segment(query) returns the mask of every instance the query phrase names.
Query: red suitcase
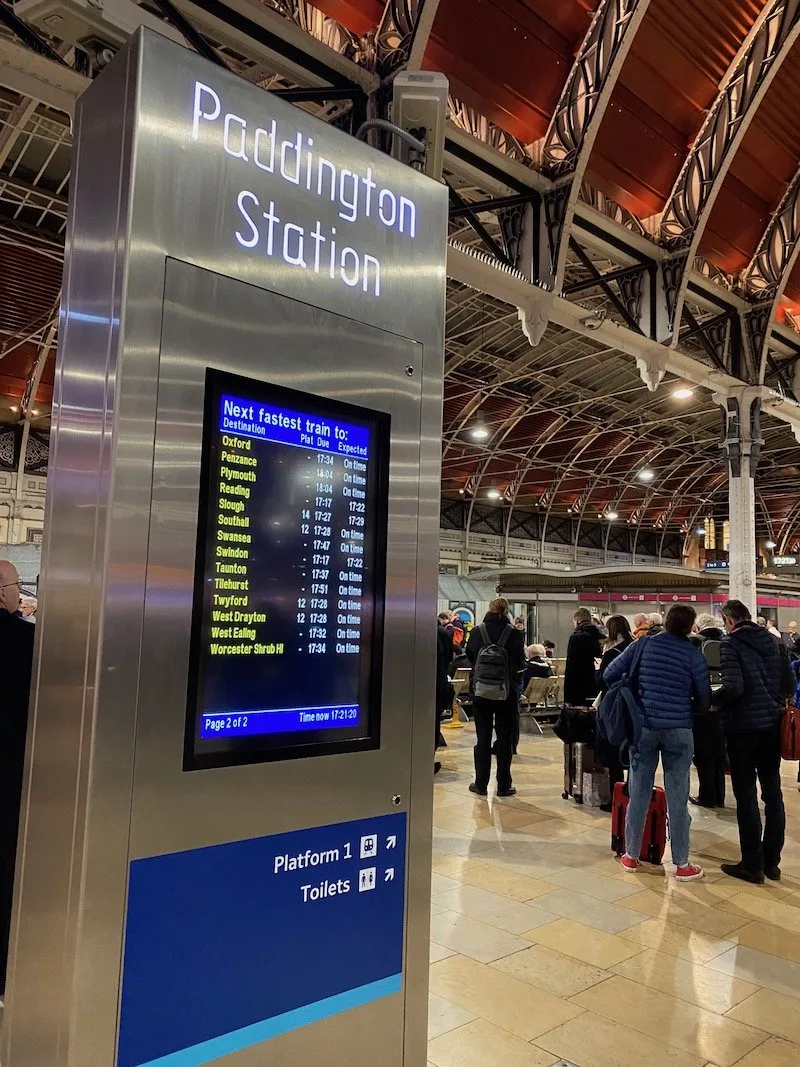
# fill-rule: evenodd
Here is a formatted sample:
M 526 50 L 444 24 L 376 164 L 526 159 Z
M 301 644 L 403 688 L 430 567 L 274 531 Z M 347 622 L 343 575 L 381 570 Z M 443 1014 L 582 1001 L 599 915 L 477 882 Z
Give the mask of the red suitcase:
M 654 787 L 641 846 L 640 859 L 655 865 L 662 863 L 666 846 L 668 818 L 665 791 L 660 787 Z M 626 783 L 615 783 L 612 806 L 612 850 L 618 855 L 625 853 L 625 822 L 629 798 Z

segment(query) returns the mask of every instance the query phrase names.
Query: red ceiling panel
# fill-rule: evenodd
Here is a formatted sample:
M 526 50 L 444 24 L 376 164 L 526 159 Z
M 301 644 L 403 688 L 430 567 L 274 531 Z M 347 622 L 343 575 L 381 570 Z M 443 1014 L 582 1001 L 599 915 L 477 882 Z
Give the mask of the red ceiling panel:
M 748 265 L 766 227 L 770 212 L 769 206 L 737 178 L 729 176 L 718 196 L 702 238 L 699 254 L 729 273 L 738 272 Z
M 750 262 L 771 215 L 782 197 L 800 162 L 800 124 L 796 119 L 796 94 L 800 71 L 800 49 L 796 46 L 777 74 L 743 140 L 710 218 L 700 249 L 701 254 L 728 272 L 740 271 Z
M 505 445 L 509 448 L 525 448 L 534 446 L 538 440 L 547 435 L 554 425 L 561 422 L 562 416 L 556 412 L 543 412 L 539 411 L 523 417 L 513 430 L 509 432 L 505 439 Z
M 574 55 L 587 31 L 596 3 L 581 0 L 441 0 L 425 59 L 426 68 L 443 71 L 450 79 L 454 95 L 476 108 L 501 127 L 527 143 L 536 140 L 544 134 L 571 67 Z
M 38 354 L 38 348 L 35 344 L 27 343 L 16 347 L 0 358 L 0 395 L 20 399 L 23 395 L 27 379 Z M 55 359 L 55 351 L 53 351 L 45 366 L 39 388 L 34 399 L 48 404 L 52 403 Z
M 589 180 L 626 207 L 645 218 L 661 210 L 675 182 L 688 149 L 716 95 L 719 83 L 763 6 L 764 0 L 703 0 L 652 0 L 626 61 L 599 134 L 591 161 Z
M 15 245 L 3 244 L 0 254 L 2 265 L 0 272 L 0 347 L 18 334 L 23 336 L 39 327 L 46 321 L 55 305 L 61 288 L 62 267 L 61 263 L 38 252 L 34 244 L 25 248 Z
M 59 295 L 61 284 L 62 264 L 49 256 L 44 255 L 32 244 L 26 248 L 4 243 L 0 248 L 0 383 L 0 395 L 20 398 L 23 394 L 27 379 L 39 352 L 38 344 L 25 340 L 49 320 Z M 52 402 L 54 362 L 53 351 L 45 367 L 36 400 L 48 403 Z
M 361 35 L 377 28 L 382 18 L 384 7 L 383 0 L 314 0 L 313 6 L 352 32 Z

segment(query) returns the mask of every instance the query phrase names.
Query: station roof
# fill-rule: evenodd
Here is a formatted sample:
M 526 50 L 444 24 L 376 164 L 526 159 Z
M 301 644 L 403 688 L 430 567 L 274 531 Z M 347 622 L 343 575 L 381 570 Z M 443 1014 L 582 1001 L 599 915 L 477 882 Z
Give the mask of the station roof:
M 755 0 L 652 0 L 648 3 L 617 0 L 604 6 L 619 9 L 619 19 L 644 11 L 618 77 L 587 165 L 586 182 L 640 219 L 659 215 L 667 205 L 678 175 L 729 70 L 753 28 L 773 8 L 784 9 L 787 23 L 794 18 L 794 4 Z M 454 95 L 525 146 L 534 146 L 546 135 L 574 61 L 601 0 L 439 0 L 423 65 L 447 74 Z M 795 116 L 796 87 L 800 78 L 800 50 L 791 44 L 747 128 L 700 244 L 700 253 L 721 270 L 732 273 L 748 266 L 766 226 L 800 164 L 800 125 Z M 317 0 L 316 7 L 358 33 L 378 30 L 385 6 L 376 0 Z M 787 302 L 800 311 L 800 266 L 788 285 Z M 764 78 L 766 71 L 753 71 L 753 78 Z
M 578 143 L 578 185 L 562 290 L 587 316 L 582 325 L 550 322 L 535 348 L 522 330 L 516 304 L 452 278 L 448 283 L 442 494 L 513 509 L 690 533 L 704 515 L 727 518 L 727 477 L 719 453 L 721 416 L 708 388 L 698 387 L 682 400 L 672 394 L 688 381 L 671 371 L 655 393 L 645 387 L 627 345 L 612 344 L 590 319 L 596 311 L 630 337 L 630 296 L 619 273 L 648 258 L 662 262 L 686 211 L 703 205 L 692 238 L 687 323 L 671 346 L 711 379 L 722 369 L 747 383 L 748 373 L 725 361 L 743 317 L 765 299 L 751 284 L 758 255 L 779 275 L 769 290 L 765 382 L 790 414 L 780 421 L 765 410 L 763 456 L 757 477 L 757 531 L 787 552 L 800 544 L 800 412 L 793 385 L 800 362 L 800 265 L 800 119 L 794 105 L 800 65 L 800 0 L 486 0 L 316 0 L 313 5 L 272 0 L 227 0 L 210 5 L 178 0 L 176 7 L 196 28 L 202 45 L 241 76 L 271 92 L 326 84 L 374 89 L 422 12 L 415 38 L 419 66 L 447 74 L 451 89 L 444 172 L 462 206 L 537 190 L 544 195 L 558 188 L 543 153 L 554 127 Z M 53 58 L 4 15 L 0 34 L 0 420 L 46 427 L 52 393 L 60 278 L 69 189 L 70 124 L 62 100 L 75 96 L 92 76 L 77 48 L 35 29 Z M 457 210 L 450 222 L 450 241 L 470 251 L 487 248 L 473 220 Z M 489 239 L 507 249 L 504 212 L 490 208 L 474 214 Z M 350 101 L 319 99 L 299 104 L 346 128 Z M 150 18 L 162 17 L 168 6 L 149 0 L 140 5 Z M 586 104 L 595 94 L 603 105 L 589 130 Z M 708 139 L 708 122 L 722 112 L 728 120 Z

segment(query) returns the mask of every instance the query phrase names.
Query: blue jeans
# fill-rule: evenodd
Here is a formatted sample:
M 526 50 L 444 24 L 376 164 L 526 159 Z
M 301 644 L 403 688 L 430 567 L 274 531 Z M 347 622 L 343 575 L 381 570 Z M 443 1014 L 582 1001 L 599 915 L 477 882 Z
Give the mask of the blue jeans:
M 670 830 L 673 863 L 678 867 L 685 866 L 689 859 L 689 836 L 691 819 L 688 808 L 690 769 L 694 752 L 693 730 L 689 728 L 657 729 L 643 726 L 639 746 L 632 751 L 629 781 L 629 803 L 626 819 L 626 853 L 632 857 L 639 857 L 657 767 L 660 755 L 663 763 Z

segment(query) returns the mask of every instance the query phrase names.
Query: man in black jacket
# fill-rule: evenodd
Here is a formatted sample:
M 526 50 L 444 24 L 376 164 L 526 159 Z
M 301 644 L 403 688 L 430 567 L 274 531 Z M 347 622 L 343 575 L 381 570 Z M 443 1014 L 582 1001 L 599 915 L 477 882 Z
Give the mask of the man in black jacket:
M 732 785 L 737 804 L 737 816 L 742 857 L 739 863 L 722 865 L 723 873 L 756 884 L 763 884 L 765 876 L 777 882 L 781 874 L 779 865 L 785 837 L 785 812 L 780 779 L 781 764 L 779 730 L 785 699 L 782 693 L 782 668 L 778 642 L 769 632 L 752 622 L 750 612 L 742 602 L 732 599 L 721 609 L 727 636 L 721 646 L 722 687 L 713 697 L 714 704 L 721 709 L 726 733 Z M 765 824 L 763 830 L 758 803 L 757 784 L 760 784 L 765 810 Z
M 601 636 L 597 628 L 593 623 L 590 612 L 585 608 L 578 608 L 573 617 L 575 629 L 570 636 L 567 649 L 564 679 L 564 702 L 572 706 L 590 705 L 600 690 L 596 675 L 595 660 L 602 656 Z
M 708 713 L 695 716 L 693 729 L 695 746 L 694 761 L 698 777 L 698 795 L 690 798 L 690 803 L 708 808 L 725 807 L 727 757 L 723 725 L 719 713 L 713 710 Z M 713 662 L 719 667 L 719 659 L 714 660 L 709 651 L 714 648 L 718 657 L 720 653 L 717 646 L 726 635 L 717 625 L 713 615 L 701 613 L 696 620 L 696 631 L 689 639 L 703 652 L 710 666 Z M 713 667 L 712 682 L 719 681 L 718 671 Z M 710 641 L 709 650 L 704 650 Z
M 494 751 L 497 759 L 497 797 L 512 797 L 516 792 L 512 784 L 511 769 L 513 740 L 519 697 L 517 686 L 519 673 L 525 666 L 524 645 L 524 633 L 512 626 L 508 616 L 509 602 L 504 598 L 497 598 L 491 602 L 483 623 L 488 632 L 490 643 L 497 644 L 506 629 L 510 631 L 504 641 L 509 673 L 508 684 L 508 698 L 504 701 L 488 700 L 476 696 L 472 705 L 476 732 L 476 744 L 474 750 L 475 782 L 469 786 L 470 791 L 480 796 L 486 796 L 491 773 L 492 733 L 496 731 L 497 739 Z M 465 652 L 474 669 L 478 655 L 485 644 L 481 626 L 477 626 L 471 631 Z

